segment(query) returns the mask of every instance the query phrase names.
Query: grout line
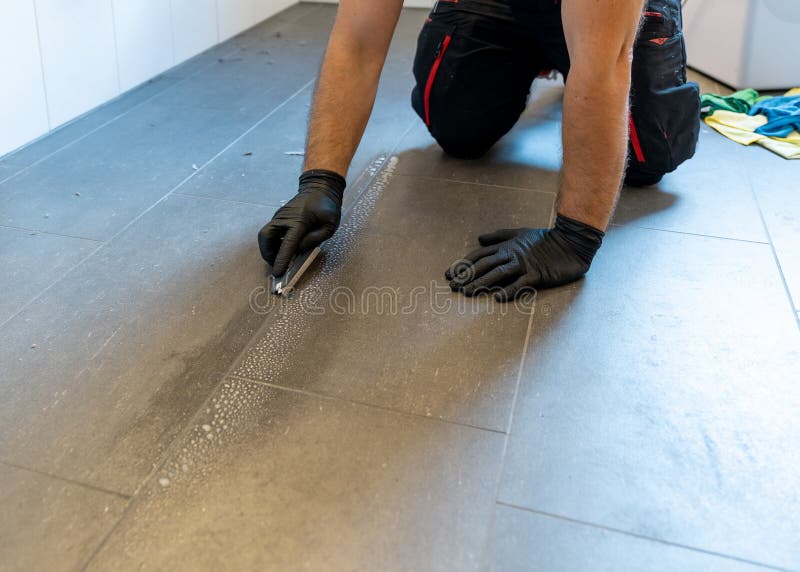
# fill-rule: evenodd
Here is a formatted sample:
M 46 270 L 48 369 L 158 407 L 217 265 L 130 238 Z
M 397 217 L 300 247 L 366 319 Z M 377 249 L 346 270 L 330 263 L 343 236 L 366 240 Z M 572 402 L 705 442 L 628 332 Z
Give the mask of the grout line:
M 171 65 L 169 69 L 173 68 L 177 65 L 176 58 L 176 47 L 175 28 L 174 5 L 174 0 L 168 0 L 168 6 L 170 26 L 171 52 Z
M 1 185 L 21 175 L 60 152 L 76 144 L 155 99 L 213 66 L 215 62 L 211 62 L 192 73 L 159 91 L 130 108 L 114 116 L 98 126 L 68 142 L 49 153 L 8 176 L 4 179 L 0 179 Z M 137 88 L 159 78 L 167 79 L 171 76 L 166 75 L 169 69 L 162 73 L 96 107 L 76 117 L 12 152 L 8 157 L 12 156 L 21 150 L 26 149 L 59 131 L 85 118 L 95 112 L 117 101 Z M 223 54 L 223 58 L 238 52 L 239 47 Z M 211 46 L 209 50 L 215 47 Z
M 221 201 L 239 204 L 271 208 L 280 208 L 283 204 L 267 203 L 263 203 L 251 201 L 245 201 L 234 199 L 204 195 L 187 192 L 181 192 L 176 190 L 174 193 L 175 195 L 195 198 Z
M 117 81 L 118 95 L 121 95 L 122 91 L 121 84 L 121 78 L 119 60 L 119 52 L 117 36 L 117 23 L 115 5 L 114 7 L 115 0 L 105 0 L 109 3 L 111 10 L 111 21 L 114 44 L 115 66 Z
M 0 228 L 2 228 L 38 234 L 42 234 L 73 239 L 91 241 L 91 242 L 102 243 L 103 241 L 99 239 L 90 238 L 86 237 L 57 233 L 24 227 L 20 227 L 2 224 L 0 224 Z
M 268 21 L 268 18 L 237 34 L 223 41 L 219 41 L 218 24 L 218 12 L 215 10 L 215 21 L 217 28 L 216 43 L 208 47 L 191 57 L 148 79 L 137 85 L 66 122 L 5 155 L 0 156 L 0 159 L 4 159 L 32 146 L 58 131 L 84 118 L 118 100 L 138 88 L 159 78 L 170 79 L 179 79 L 173 84 L 168 86 L 127 110 L 117 115 L 95 128 L 58 148 L 54 151 L 15 172 L 4 179 L 0 179 L 0 185 L 12 179 L 59 152 L 69 147 L 103 128 L 154 99 L 161 96 L 169 90 L 196 76 L 215 64 L 217 58 L 184 77 L 170 75 L 172 70 L 212 50 L 223 48 L 225 44 Z M 282 23 L 287 26 L 292 25 L 315 11 L 316 7 Z M 218 58 L 226 58 L 240 51 L 242 46 L 232 46 L 230 50 L 218 55 Z M 37 21 L 37 35 L 38 33 L 38 19 Z
M 214 0 L 215 8 L 215 21 L 216 39 L 218 45 L 220 41 L 220 36 L 219 13 L 219 0 Z
M 758 195 L 755 190 L 750 172 L 747 172 L 746 174 L 751 192 L 757 206 L 760 219 L 769 242 L 769 246 L 782 284 L 785 292 L 797 327 L 800 329 L 800 313 L 797 312 L 791 291 L 785 277 L 776 249 L 775 249 L 771 234 L 762 210 Z M 800 299 L 797 304 L 800 305 Z
M 120 497 L 126 500 L 130 500 L 133 496 L 120 492 L 68 478 L 56 475 L 45 471 L 21 465 L 5 460 L 0 459 L 0 464 L 51 478 L 60 481 L 91 490 Z
M 165 449 L 158 462 L 154 464 L 151 471 L 136 488 L 130 500 L 117 521 L 94 549 L 80 569 L 82 572 L 86 570 L 96 556 L 102 549 L 111 536 L 124 520 L 134 505 L 137 495 L 151 480 L 169 459 L 173 453 L 174 449 L 180 445 L 193 428 L 192 422 L 197 416 L 200 411 L 204 410 L 223 382 L 238 365 L 241 357 L 253 347 L 259 338 L 259 333 L 264 330 L 264 322 L 259 326 L 255 333 L 233 360 L 225 373 L 221 374 L 219 382 L 211 389 L 205 399 L 189 418 L 186 424 L 170 442 Z M 381 174 L 382 169 L 378 169 L 376 173 L 368 177 L 362 184 L 361 180 L 363 172 L 355 179 L 361 184 L 361 191 L 353 198 L 354 203 L 365 192 L 371 182 Z M 264 121 L 270 115 L 285 105 L 315 81 L 315 77 L 282 103 L 259 122 Z M 189 179 L 215 159 L 216 156 L 190 175 Z M 348 214 L 352 204 L 343 210 L 342 219 Z M 412 124 L 397 141 L 400 141 L 411 130 Z M 396 144 L 389 154 L 397 148 Z M 237 142 L 234 141 L 231 146 Z
M 140 220 L 152 210 L 166 200 L 179 188 L 190 180 L 211 163 L 286 105 L 311 85 L 315 79 L 305 82 L 305 84 L 240 135 L 204 163 L 196 170 L 192 172 L 158 200 L 127 223 L 116 233 L 79 261 L 59 278 L 26 303 L 0 324 L 0 328 L 3 327 L 73 271 L 105 246 L 111 242 Z
M 505 435 L 505 431 L 498 429 L 493 429 L 472 424 L 439 417 L 428 416 L 422 414 L 367 402 L 353 400 L 321 392 L 312 391 L 280 385 L 264 381 L 254 379 L 231 373 L 225 376 L 226 379 L 233 379 L 254 384 L 270 387 L 275 389 L 338 402 L 353 405 L 375 409 L 392 413 L 397 415 L 423 419 L 436 422 L 498 434 Z
M 610 227 L 625 228 L 632 228 L 683 235 L 722 240 L 726 240 L 735 242 L 764 245 L 769 245 L 769 242 L 760 241 L 713 235 L 706 235 L 706 234 L 652 227 L 626 223 L 612 223 L 608 223 Z
M 45 72 L 41 42 L 41 36 L 39 26 L 39 18 L 38 13 L 37 0 L 32 0 L 36 33 L 36 38 L 39 57 L 40 70 L 42 81 L 42 89 L 44 97 L 48 134 L 52 129 L 52 125 L 49 100 L 47 87 L 47 83 L 45 77 Z
M 520 391 L 522 377 L 530 340 L 535 314 L 535 303 L 530 316 L 526 333 L 513 397 L 500 460 L 493 499 L 492 513 L 490 519 L 483 548 L 483 553 L 480 559 L 482 563 L 488 556 L 489 552 L 489 546 L 496 519 L 496 503 L 499 496 L 504 474 L 507 455 L 511 434 L 513 421 Z
M 760 567 L 783 572 L 791 572 L 789 569 L 727 554 L 697 547 L 652 537 L 621 529 L 543 511 L 509 503 L 498 500 L 496 504 L 502 506 L 518 510 L 535 514 L 556 520 L 560 520 L 593 528 L 623 535 L 668 546 L 673 547 L 739 562 Z
M 257 342 L 267 320 L 266 318 L 235 358 L 231 360 L 231 364 L 197 409 L 190 416 L 186 424 L 170 442 L 162 453 L 159 461 L 154 464 L 149 474 L 140 482 L 118 520 L 98 544 L 87 559 L 84 565 L 80 568 L 81 572 L 86 570 L 114 532 L 124 520 L 134 505 L 138 494 L 151 480 L 171 457 L 174 451 L 184 440 L 192 429 L 192 422 L 197 416 L 199 412 L 204 410 L 221 385 L 229 377 L 235 377 L 232 373 L 239 364 L 241 359 Z M 359 183 L 360 191 L 353 197 L 353 202 L 342 210 L 342 219 L 347 215 L 352 207 L 366 191 L 371 183 L 384 171 L 381 167 L 373 174 L 362 181 L 363 173 L 369 173 L 367 169 L 358 174 L 353 184 Z M 317 78 L 315 77 L 278 107 L 282 107 L 301 92 Z M 398 139 L 398 145 L 413 127 L 412 122 Z M 193 176 L 214 159 L 213 158 L 189 176 Z M 389 152 L 390 157 L 397 148 L 397 144 Z M 270 115 L 279 108 L 276 108 Z
M 172 439 L 151 471 L 136 488 L 128 503 L 117 521 L 93 550 L 80 570 L 85 571 L 129 513 L 139 492 L 145 487 L 169 459 L 176 447 L 180 445 L 192 429 L 192 422 L 205 407 L 224 381 L 238 365 L 242 356 L 252 348 L 259 338 L 259 333 L 264 330 L 264 322 L 233 360 L 214 388 L 211 389 L 201 405 L 195 410 L 182 430 Z M 296 97 L 316 80 L 316 76 L 309 81 L 255 124 L 176 186 L 160 200 L 138 216 L 106 242 L 110 242 L 172 193 L 179 194 L 178 189 L 213 161 Z M 342 219 L 346 216 L 361 196 L 365 193 L 369 186 L 382 172 L 382 168 L 362 181 L 366 169 L 356 177 L 353 183 L 361 187 L 350 204 L 343 208 Z M 399 142 L 388 152 L 390 157 L 401 142 L 414 126 L 414 122 L 409 122 L 409 126 L 397 140 Z M 97 252 L 102 245 L 77 264 L 73 269 Z M 0 328 L 19 313 L 19 312 L 1 324 Z M 206 65 L 196 73 L 206 69 Z M 44 290 L 49 290 L 55 283 Z
M 552 191 L 514 186 L 484 183 L 440 177 L 420 175 L 416 175 L 412 173 L 396 173 L 395 176 L 405 177 L 442 182 L 463 184 L 473 186 L 494 188 L 526 192 L 530 193 L 530 192 L 549 195 L 556 195 L 558 191 L 554 190 Z

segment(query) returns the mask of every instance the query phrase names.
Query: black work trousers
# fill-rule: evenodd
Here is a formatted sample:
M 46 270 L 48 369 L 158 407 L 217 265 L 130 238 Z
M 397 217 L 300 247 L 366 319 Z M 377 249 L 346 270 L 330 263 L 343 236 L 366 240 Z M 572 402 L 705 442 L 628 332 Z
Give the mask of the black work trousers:
M 570 64 L 561 17 L 561 0 L 438 0 L 420 34 L 413 68 L 416 84 L 412 94 L 412 105 L 446 153 L 459 158 L 475 158 L 484 154 L 514 125 L 525 108 L 533 80 L 544 71 L 555 69 L 568 78 Z M 655 182 L 694 155 L 699 131 L 700 104 L 698 84 L 686 81 L 686 58 L 682 32 L 680 0 L 648 0 L 634 49 L 629 126 L 629 160 L 626 180 L 632 184 L 647 184 Z

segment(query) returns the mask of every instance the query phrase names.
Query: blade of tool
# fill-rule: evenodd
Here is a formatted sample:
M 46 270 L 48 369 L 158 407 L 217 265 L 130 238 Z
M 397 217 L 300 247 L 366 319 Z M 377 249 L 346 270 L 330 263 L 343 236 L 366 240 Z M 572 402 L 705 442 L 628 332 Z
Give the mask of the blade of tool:
M 299 280 L 312 264 L 321 252 L 321 248 L 317 247 L 310 251 L 296 255 L 290 263 L 285 274 L 281 276 L 273 278 L 272 289 L 272 293 L 284 296 L 288 295 L 292 291 Z

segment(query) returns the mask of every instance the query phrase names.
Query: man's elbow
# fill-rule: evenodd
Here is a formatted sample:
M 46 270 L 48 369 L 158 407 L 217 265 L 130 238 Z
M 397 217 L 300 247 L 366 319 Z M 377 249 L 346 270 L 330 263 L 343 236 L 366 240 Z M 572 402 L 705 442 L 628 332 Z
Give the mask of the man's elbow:
M 600 49 L 589 49 L 580 51 L 573 55 L 570 70 L 570 77 L 601 85 L 609 83 L 617 85 L 626 85 L 630 82 L 630 78 L 633 56 L 633 41 L 626 41 L 620 46 L 605 46 Z

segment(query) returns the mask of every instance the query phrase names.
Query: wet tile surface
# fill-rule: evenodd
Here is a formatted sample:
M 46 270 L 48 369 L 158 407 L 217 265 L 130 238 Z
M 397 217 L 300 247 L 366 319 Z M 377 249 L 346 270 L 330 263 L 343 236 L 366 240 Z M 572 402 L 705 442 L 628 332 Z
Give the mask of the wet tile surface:
M 0 325 L 46 288 L 99 246 L 97 242 L 67 237 L 57 236 L 28 231 L 0 227 L 0 258 L 3 262 L 3 273 L 0 277 L 0 289 L 3 293 L 0 303 Z
M 800 431 L 793 414 L 800 405 L 800 390 L 794 380 L 800 364 L 800 340 L 768 245 L 621 228 L 610 233 L 586 281 L 571 288 L 542 293 L 525 364 L 500 497 L 503 502 L 789 569 L 800 566 L 795 532 L 800 529 L 797 462 Z
M 90 570 L 145 568 L 191 570 L 232 569 L 287 570 L 476 570 L 491 511 L 503 440 L 503 435 L 287 391 L 230 379 L 196 420 L 196 426 L 93 561 Z
M 477 234 L 502 227 L 545 226 L 550 222 L 561 161 L 561 82 L 538 80 L 523 120 L 482 161 L 466 162 L 444 157 L 410 107 L 411 61 L 426 10 L 405 10 L 397 27 L 371 120 L 348 176 L 345 222 L 292 299 L 265 295 L 265 268 L 255 244 L 255 233 L 297 186 L 311 86 L 337 7 L 302 3 L 165 73 L 0 162 L 0 224 L 33 230 L 0 229 L 3 297 L 0 308 L 10 316 L 36 295 L 43 294 L 0 328 L 0 474 L 4 515 L 0 522 L 0 569 L 80 569 L 99 546 L 89 569 L 240 569 L 471 570 L 483 563 L 499 570 L 663 569 L 752 570 L 742 559 L 792 569 L 800 568 L 796 545 L 798 505 L 798 356 L 797 303 L 800 280 L 794 164 L 704 132 L 697 157 L 652 189 L 624 190 L 612 229 L 586 281 L 539 295 L 532 321 L 529 309 L 468 300 L 449 292 L 442 275 L 447 265 L 476 246 Z M 54 233 L 108 241 L 75 268 L 91 241 Z M 505 460 L 503 453 L 517 386 L 516 410 Z
M 229 367 L 262 319 L 249 308 L 249 292 L 264 282 L 264 270 L 254 238 L 269 209 L 234 203 L 187 197 L 171 197 L 148 214 L 0 329 L 0 360 L 4 364 L 0 396 L 0 459 L 122 492 L 132 493 L 177 433 L 219 380 L 217 373 Z
M 321 277 L 307 286 L 317 297 L 313 305 L 290 307 L 288 312 L 261 334 L 235 371 L 240 376 L 418 414 L 499 430 L 506 429 L 529 318 L 528 308 L 495 304 L 492 299 L 467 299 L 450 292 L 443 275 L 449 264 L 476 247 L 476 233 L 529 224 L 548 225 L 554 198 L 550 194 L 439 181 L 405 176 L 387 177 L 385 186 L 377 196 L 366 196 L 354 210 L 338 241 L 333 242 Z M 307 348 L 313 348 L 313 359 L 304 358 Z
M 22 469 L 0 463 L 0 499 L 3 509 L 0 513 L 0 570 L 36 570 L 63 571 L 80 569 L 122 515 L 127 500 L 117 495 L 88 488 Z
M 756 572 L 768 569 L 730 559 L 655 542 L 632 536 L 500 505 L 497 509 L 487 562 L 489 570 L 508 572 L 540 570 L 550 572 L 582 572 L 588 570 L 599 572 L 629 572 L 645 570 L 651 572 L 670 572 L 678 570 L 701 570 L 707 572 Z

